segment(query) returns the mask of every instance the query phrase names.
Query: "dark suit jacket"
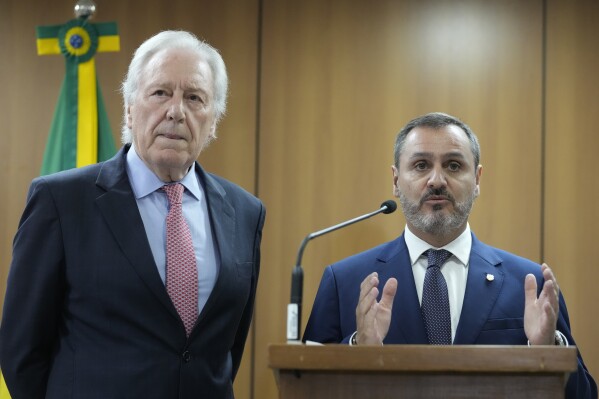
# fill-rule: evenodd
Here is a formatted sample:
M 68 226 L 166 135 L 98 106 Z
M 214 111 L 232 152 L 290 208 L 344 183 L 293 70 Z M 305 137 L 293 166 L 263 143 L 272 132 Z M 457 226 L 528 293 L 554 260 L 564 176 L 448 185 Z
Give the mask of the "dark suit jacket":
M 384 344 L 428 344 L 407 247 L 403 235 L 395 240 L 351 257 L 327 267 L 324 273 L 304 335 L 304 339 L 324 343 L 347 343 L 350 337 L 356 330 L 356 307 L 358 302 L 361 283 L 367 275 L 375 271 L 379 274 L 379 287 L 383 287 L 389 278 L 394 277 L 398 280 L 398 289 L 393 305 L 391 324 Z M 534 274 L 541 290 L 543 282 L 540 266 L 528 260 L 486 245 L 473 237 L 464 302 L 453 344 L 527 345 L 527 339 L 524 332 L 523 320 L 525 299 L 524 292 L 524 280 L 528 273 Z M 597 398 L 597 387 L 579 355 L 578 371 L 570 377 L 566 390 L 568 398 Z M 559 294 L 560 312 L 557 327 L 567 338 L 572 346 L 576 344 L 571 335 L 567 310 L 563 297 Z M 493 281 L 486 280 L 487 273 L 495 276 Z
M 140 398 L 233 398 L 232 383 L 239 366 L 252 315 L 260 261 L 260 243 L 265 211 L 260 201 L 232 183 L 203 171 L 197 163 L 195 167 L 205 190 L 212 228 L 221 262 L 215 286 L 189 338 L 159 276 L 125 168 L 126 146 L 112 159 L 103 163 L 35 179 L 30 188 L 26 207 L 16 234 L 0 333 L 0 361 L 6 382 L 13 399 L 32 398 Z

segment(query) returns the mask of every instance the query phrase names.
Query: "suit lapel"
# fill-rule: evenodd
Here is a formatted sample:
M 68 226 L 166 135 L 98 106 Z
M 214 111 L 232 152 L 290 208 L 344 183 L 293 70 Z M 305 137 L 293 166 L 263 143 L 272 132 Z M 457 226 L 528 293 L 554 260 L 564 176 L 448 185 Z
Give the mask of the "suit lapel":
M 394 301 L 390 328 L 386 339 L 388 342 L 414 344 L 424 344 L 428 343 L 421 312 L 408 250 L 405 241 L 404 236 L 402 235 L 385 248 L 377 260 L 381 266 L 378 271 L 381 282 L 386 282 L 389 277 L 395 277 L 398 282 L 398 289 Z
M 488 318 L 501 290 L 504 280 L 504 274 L 500 267 L 502 259 L 490 247 L 482 243 L 472 234 L 472 247 L 469 264 L 466 288 L 460 319 L 454 340 L 454 344 L 474 344 Z
M 127 146 L 119 151 L 116 156 L 103 164 L 95 184 L 106 191 L 97 197 L 96 203 L 102 215 L 120 248 L 141 279 L 162 305 L 179 321 L 179 317 L 171 301 L 160 277 L 145 233 L 145 229 L 126 173 L 125 162 L 126 153 L 129 147 Z
M 220 265 L 217 279 L 214 287 L 199 317 L 198 324 L 204 319 L 218 301 L 219 295 L 225 291 L 221 288 L 227 285 L 236 275 L 236 266 L 237 262 L 234 256 L 236 252 L 233 247 L 236 239 L 235 220 L 235 210 L 229 201 L 223 187 L 211 176 L 203 171 L 203 170 L 196 162 L 196 169 L 201 178 L 207 200 L 207 205 L 212 229 L 218 253 L 220 257 Z

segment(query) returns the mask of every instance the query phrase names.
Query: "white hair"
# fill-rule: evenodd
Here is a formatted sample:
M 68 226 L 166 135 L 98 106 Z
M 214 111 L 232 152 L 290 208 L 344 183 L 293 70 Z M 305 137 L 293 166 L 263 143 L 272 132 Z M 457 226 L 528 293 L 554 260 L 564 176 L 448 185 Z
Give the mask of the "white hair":
M 196 52 L 207 62 L 211 69 L 213 78 L 213 85 L 216 122 L 220 121 L 226 110 L 228 79 L 225 65 L 221 56 L 217 50 L 191 33 L 184 31 L 163 31 L 150 38 L 140 45 L 135 52 L 121 87 L 124 105 L 124 116 L 121 139 L 124 144 L 132 143 L 132 133 L 127 124 L 127 109 L 134 101 L 139 85 L 141 76 L 144 68 L 155 54 L 164 49 L 181 48 Z

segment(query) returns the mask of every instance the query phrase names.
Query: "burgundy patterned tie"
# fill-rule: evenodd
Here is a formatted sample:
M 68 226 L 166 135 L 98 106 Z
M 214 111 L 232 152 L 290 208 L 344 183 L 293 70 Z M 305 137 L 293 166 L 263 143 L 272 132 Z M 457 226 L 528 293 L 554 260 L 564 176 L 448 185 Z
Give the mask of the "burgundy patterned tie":
M 166 192 L 170 207 L 166 220 L 166 287 L 169 295 L 184 324 L 188 337 L 198 317 L 198 275 L 194 249 L 190 230 L 184 218 L 182 211 L 182 198 L 184 186 L 178 183 L 163 186 L 162 189 Z
M 427 334 L 430 344 L 439 345 L 451 345 L 452 341 L 451 336 L 451 319 L 448 292 L 446 282 L 441 272 L 440 268 L 453 254 L 446 250 L 436 250 L 430 249 L 424 253 L 428 258 L 428 266 L 424 281 L 421 310 L 424 321 Z

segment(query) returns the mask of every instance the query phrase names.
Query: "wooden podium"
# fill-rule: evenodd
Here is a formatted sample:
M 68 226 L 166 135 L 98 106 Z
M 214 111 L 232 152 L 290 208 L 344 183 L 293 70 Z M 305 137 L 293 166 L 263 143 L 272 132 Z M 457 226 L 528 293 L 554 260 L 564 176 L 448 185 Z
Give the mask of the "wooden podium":
M 459 346 L 404 345 L 368 346 L 328 345 L 323 346 L 272 344 L 268 348 L 269 366 L 273 369 L 279 390 L 279 399 L 417 398 L 527 398 L 564 398 L 564 389 L 568 374 L 577 369 L 577 351 L 575 347 L 535 346 Z

